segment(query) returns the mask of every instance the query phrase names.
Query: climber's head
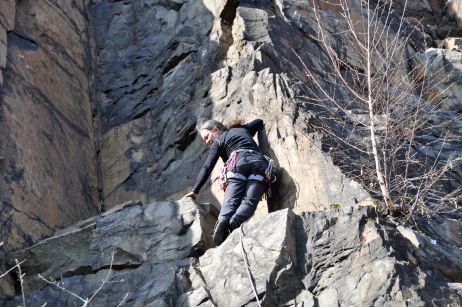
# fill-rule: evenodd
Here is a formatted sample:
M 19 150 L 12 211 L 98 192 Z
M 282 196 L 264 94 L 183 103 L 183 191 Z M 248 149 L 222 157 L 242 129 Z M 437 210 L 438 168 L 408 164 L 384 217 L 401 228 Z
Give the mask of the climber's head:
M 213 120 L 208 120 L 198 125 L 198 130 L 203 141 L 208 144 L 211 145 L 219 135 L 222 132 L 227 130 L 227 129 L 221 122 L 211 119 Z

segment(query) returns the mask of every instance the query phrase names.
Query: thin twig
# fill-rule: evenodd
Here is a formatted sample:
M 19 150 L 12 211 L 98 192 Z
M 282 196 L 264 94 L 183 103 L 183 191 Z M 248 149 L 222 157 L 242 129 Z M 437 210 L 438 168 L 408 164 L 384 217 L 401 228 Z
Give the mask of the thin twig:
M 118 307 L 122 306 L 127 298 L 129 294 L 129 292 L 127 292 L 124 297 L 121 301 L 117 306 Z
M 112 269 L 114 258 L 115 252 L 113 252 L 111 256 L 111 260 L 109 268 L 109 271 L 105 278 L 102 282 L 100 286 L 94 293 L 87 301 L 82 307 L 86 307 L 88 304 L 98 293 L 104 286 L 109 278 L 110 275 L 112 271 Z
M 42 280 L 46 282 L 46 283 L 56 287 L 60 290 L 65 292 L 77 298 L 81 301 L 83 302 L 83 303 L 82 307 L 87 307 L 93 298 L 97 295 L 107 282 L 112 271 L 112 269 L 114 258 L 115 252 L 113 252 L 111 256 L 111 260 L 108 273 L 102 282 L 100 286 L 96 290 L 90 298 L 85 299 L 71 291 L 63 287 L 57 282 L 51 281 L 45 278 L 40 274 L 38 274 L 38 277 Z
M 18 274 L 20 283 L 21 295 L 22 297 L 23 307 L 26 307 L 25 300 L 24 289 L 24 285 L 23 278 L 25 275 L 26 274 L 22 274 L 19 261 L 16 258 L 15 260 L 16 266 L 18 270 Z
M 7 271 L 1 275 L 0 274 L 0 278 L 1 278 L 5 277 L 8 273 L 12 271 L 16 268 L 18 264 L 17 264 L 11 268 Z M 26 261 L 24 260 L 20 262 L 19 261 L 19 265 L 20 265 Z
M 48 284 L 52 286 L 56 287 L 60 290 L 73 296 L 77 298 L 83 302 L 84 303 L 86 303 L 88 301 L 73 292 L 68 290 L 60 285 L 59 284 L 58 282 L 51 281 L 47 279 L 40 274 L 36 275 L 42 280 Z

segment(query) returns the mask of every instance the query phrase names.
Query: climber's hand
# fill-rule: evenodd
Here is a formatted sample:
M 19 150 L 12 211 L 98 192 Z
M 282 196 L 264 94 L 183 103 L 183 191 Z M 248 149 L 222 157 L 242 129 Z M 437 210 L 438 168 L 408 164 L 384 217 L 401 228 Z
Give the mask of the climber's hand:
M 189 197 L 195 200 L 198 194 L 192 191 L 190 192 L 189 193 L 185 195 L 185 197 Z

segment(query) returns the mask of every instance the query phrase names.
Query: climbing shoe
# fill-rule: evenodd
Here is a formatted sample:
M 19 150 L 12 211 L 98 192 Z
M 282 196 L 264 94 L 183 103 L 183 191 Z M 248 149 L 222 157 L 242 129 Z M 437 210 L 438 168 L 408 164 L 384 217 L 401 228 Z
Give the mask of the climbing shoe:
M 229 234 L 229 224 L 228 220 L 218 220 L 215 226 L 212 236 L 214 242 L 216 246 L 218 246 L 222 244 L 225 240 Z
M 240 223 L 235 219 L 233 217 L 230 219 L 229 226 L 229 231 L 231 232 L 236 229 L 240 227 Z

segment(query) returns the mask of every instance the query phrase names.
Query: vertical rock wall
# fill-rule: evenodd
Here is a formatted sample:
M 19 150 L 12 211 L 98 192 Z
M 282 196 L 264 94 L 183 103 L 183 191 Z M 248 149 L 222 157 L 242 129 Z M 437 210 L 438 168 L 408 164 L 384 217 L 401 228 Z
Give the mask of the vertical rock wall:
M 291 49 L 299 48 L 305 62 L 323 71 L 322 52 L 319 46 L 307 38 L 298 22 L 296 10 L 309 10 L 309 5 L 288 1 L 200 1 L 108 1 L 95 3 L 94 14 L 97 52 L 99 60 L 97 74 L 98 99 L 101 155 L 102 197 L 106 208 L 131 199 L 150 201 L 176 197 L 185 193 L 193 184 L 208 147 L 195 137 L 194 127 L 198 118 L 205 117 L 225 121 L 236 118 L 247 120 L 262 118 L 266 123 L 266 131 L 260 139 L 263 150 L 277 161 L 281 167 L 278 184 L 274 188 L 274 198 L 268 205 L 271 210 L 290 207 L 298 211 L 323 209 L 333 204 L 370 203 L 370 199 L 358 184 L 346 178 L 321 149 L 318 135 L 307 127 L 311 112 L 300 103 L 301 94 L 291 89 L 297 78 L 304 79 L 303 68 Z M 218 203 L 222 196 L 215 188 L 210 186 L 201 191 L 201 199 Z M 261 211 L 268 211 L 267 207 L 261 206 Z M 298 199 L 304 199 L 303 205 L 299 204 Z
M 214 17 L 201 1 L 136 1 L 101 1 L 93 6 L 95 35 L 98 59 L 97 81 L 101 155 L 100 159 L 102 179 L 102 195 L 106 209 L 125 201 L 133 199 L 147 200 L 162 199 L 185 191 L 194 179 L 195 172 L 201 166 L 198 158 L 207 149 L 195 141 L 195 124 L 203 97 L 208 97 L 205 79 L 214 67 L 217 42 L 210 41 L 209 36 Z
M 16 0 L 5 0 L 0 3 L 0 85 L 3 84 L 3 76 L 2 72 L 5 67 L 6 63 L 7 53 L 7 32 L 12 30 L 14 26 L 15 8 Z
M 0 90 L 0 241 L 6 242 L 1 249 L 8 250 L 20 248 L 52 234 L 55 229 L 68 225 L 97 213 L 99 205 L 95 142 L 93 129 L 91 99 L 91 44 L 87 16 L 88 1 L 63 1 L 7 0 L 0 3 Z

